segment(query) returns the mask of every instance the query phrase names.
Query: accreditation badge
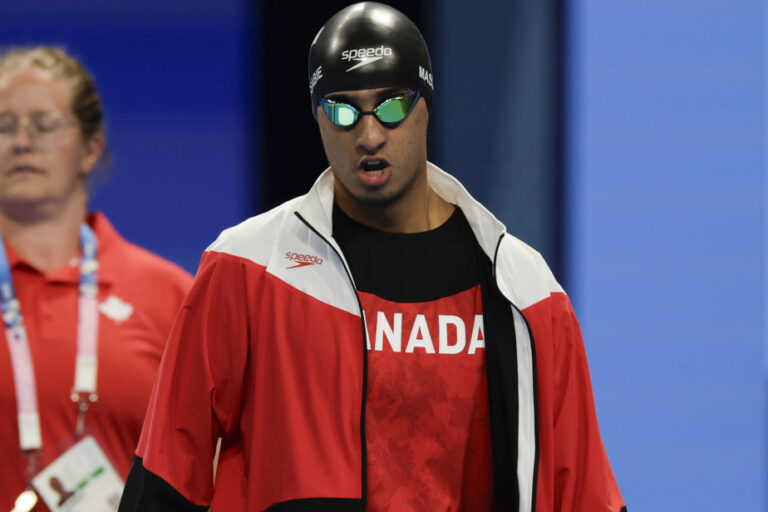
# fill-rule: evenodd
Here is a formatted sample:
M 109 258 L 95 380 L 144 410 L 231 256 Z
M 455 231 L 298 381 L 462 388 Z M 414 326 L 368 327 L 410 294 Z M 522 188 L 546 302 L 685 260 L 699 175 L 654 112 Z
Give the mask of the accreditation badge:
M 87 435 L 63 453 L 42 471 L 32 478 L 32 484 L 51 512 L 113 512 L 117 511 L 124 484 L 93 437 Z

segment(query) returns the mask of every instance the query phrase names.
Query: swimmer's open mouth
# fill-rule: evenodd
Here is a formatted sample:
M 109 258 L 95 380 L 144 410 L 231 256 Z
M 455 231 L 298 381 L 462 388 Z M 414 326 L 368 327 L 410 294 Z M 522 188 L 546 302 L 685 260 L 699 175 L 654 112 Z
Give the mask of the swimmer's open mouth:
M 364 186 L 372 188 L 379 188 L 384 186 L 389 181 L 392 171 L 390 164 L 386 159 L 367 157 L 362 159 L 358 167 L 358 176 Z
M 384 159 L 366 159 L 361 162 L 361 164 L 359 168 L 369 174 L 380 174 L 386 168 L 390 165 L 388 161 Z

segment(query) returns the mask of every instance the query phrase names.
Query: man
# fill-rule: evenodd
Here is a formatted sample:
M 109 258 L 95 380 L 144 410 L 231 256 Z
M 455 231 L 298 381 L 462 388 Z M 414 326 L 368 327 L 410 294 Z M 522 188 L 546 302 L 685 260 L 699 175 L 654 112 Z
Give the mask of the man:
M 381 4 L 365 2 L 341 10 L 318 32 L 309 51 L 309 83 L 313 109 L 330 165 L 308 193 L 224 232 L 204 255 L 193 288 L 172 332 L 120 511 L 137 511 L 253 511 L 533 511 L 619 511 L 624 507 L 598 432 L 583 343 L 569 301 L 537 253 L 514 238 L 451 177 L 426 161 L 426 131 L 433 100 L 433 80 L 427 48 L 417 28 L 402 13 Z M 211 467 L 217 437 L 223 440 L 214 488 Z

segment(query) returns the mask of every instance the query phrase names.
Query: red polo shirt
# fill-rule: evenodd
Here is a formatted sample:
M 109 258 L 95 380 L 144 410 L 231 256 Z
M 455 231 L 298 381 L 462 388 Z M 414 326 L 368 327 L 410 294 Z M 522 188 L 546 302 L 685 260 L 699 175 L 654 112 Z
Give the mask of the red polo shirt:
M 94 435 L 122 478 L 127 475 L 132 455 L 138 441 L 147 405 L 168 332 L 191 282 L 191 276 L 181 268 L 123 239 L 102 214 L 94 213 L 87 220 L 98 240 L 99 284 L 98 381 L 98 401 L 91 406 L 86 417 L 86 426 Z M 24 261 L 6 244 L 5 248 L 11 268 L 13 282 L 27 331 L 36 380 L 44 459 L 50 462 L 75 432 L 76 408 L 69 397 L 73 386 L 77 340 L 79 260 L 75 260 L 46 276 Z M 17 410 L 11 361 L 3 329 L 1 329 L 0 360 L 0 510 L 10 510 L 17 496 L 25 487 L 26 462 L 20 456 Z M 48 510 L 44 505 L 38 504 L 34 511 Z

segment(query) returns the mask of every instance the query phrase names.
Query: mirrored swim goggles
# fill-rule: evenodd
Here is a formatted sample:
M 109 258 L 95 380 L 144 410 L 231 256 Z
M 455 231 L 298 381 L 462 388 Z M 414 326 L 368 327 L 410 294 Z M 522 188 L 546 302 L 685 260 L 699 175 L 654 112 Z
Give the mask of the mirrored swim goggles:
M 363 115 L 374 115 L 386 128 L 394 128 L 406 119 L 417 103 L 419 98 L 419 91 L 410 92 L 384 99 L 375 106 L 373 110 L 364 112 L 351 104 L 324 98 L 320 98 L 320 103 L 326 115 L 333 124 L 345 128 L 352 128 Z

